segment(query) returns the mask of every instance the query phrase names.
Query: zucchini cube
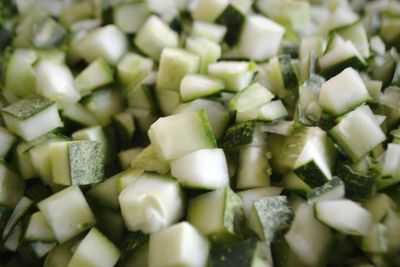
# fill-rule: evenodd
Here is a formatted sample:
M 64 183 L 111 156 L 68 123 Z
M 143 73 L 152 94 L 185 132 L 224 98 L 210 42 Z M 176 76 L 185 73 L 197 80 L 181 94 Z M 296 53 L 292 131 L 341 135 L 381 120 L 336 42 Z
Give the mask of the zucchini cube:
M 149 56 L 153 59 L 158 61 L 162 52 L 164 48 L 169 47 L 177 47 L 179 43 L 179 39 L 178 34 L 168 27 L 158 16 L 153 15 L 148 18 L 144 24 L 138 32 L 134 40 L 134 44 L 145 54 Z
M 13 207 L 18 203 L 19 199 L 23 196 L 25 187 L 24 181 L 8 167 L 4 161 L 0 160 L 0 206 Z
M 75 83 L 79 92 L 83 94 L 88 94 L 95 89 L 106 85 L 113 82 L 113 74 L 112 70 L 102 57 L 94 61 L 81 72 L 75 79 Z
M 165 228 L 177 222 L 181 217 L 183 213 L 183 196 L 178 182 L 170 177 L 160 175 L 153 173 L 146 173 L 139 178 L 133 177 L 136 181 L 124 189 L 119 196 L 119 201 L 122 215 L 124 219 L 127 229 L 131 231 L 141 231 L 145 233 L 152 233 Z
M 2 127 L 0 127 L 0 157 L 5 157 L 13 146 L 17 140 L 15 136 L 6 129 Z
M 30 96 L 12 104 L 13 105 L 8 106 L 2 110 L 2 116 L 8 129 L 17 135 L 28 141 L 30 141 L 59 127 L 64 126 L 61 120 L 55 103 L 47 98 L 39 96 Z
M 83 194 L 78 186 L 71 186 L 48 197 L 37 204 L 39 209 L 43 214 L 47 222 L 50 226 L 58 242 L 63 243 L 83 232 L 93 226 L 97 222 Z
M 200 65 L 200 58 L 196 55 L 186 51 L 182 49 L 174 48 L 167 48 L 162 51 L 160 61 L 159 74 L 157 78 L 157 89 L 166 90 L 172 90 L 179 91 L 181 82 L 186 74 L 194 73 L 198 72 Z
M 67 266 L 68 267 L 82 266 L 89 267 L 110 267 L 115 266 L 120 256 L 120 252 L 118 248 L 112 242 L 99 231 L 95 228 L 92 228 L 79 244 L 76 249 L 70 261 Z
M 102 143 L 98 141 L 72 141 L 68 142 L 55 142 L 50 144 L 50 156 L 53 178 L 54 183 L 62 185 L 85 185 L 98 183 L 104 180 L 104 159 L 105 157 Z
M 181 266 L 202 267 L 207 265 L 207 263 L 209 252 L 209 244 L 206 238 L 199 233 L 193 226 L 186 222 L 181 222 L 161 231 L 155 233 L 150 236 L 149 247 L 149 267 L 162 267 Z
M 217 147 L 216 141 L 204 110 L 201 110 L 197 112 L 186 112 L 158 119 L 155 123 L 152 124 L 148 132 L 151 142 L 155 147 L 162 158 L 166 160 L 172 160 L 194 151 L 207 148 L 213 148 Z
M 214 242 L 218 244 L 228 243 L 240 239 L 245 218 L 242 199 L 228 187 L 226 187 L 208 193 L 202 194 L 190 200 L 187 219 L 194 226 L 203 234 L 208 237 Z

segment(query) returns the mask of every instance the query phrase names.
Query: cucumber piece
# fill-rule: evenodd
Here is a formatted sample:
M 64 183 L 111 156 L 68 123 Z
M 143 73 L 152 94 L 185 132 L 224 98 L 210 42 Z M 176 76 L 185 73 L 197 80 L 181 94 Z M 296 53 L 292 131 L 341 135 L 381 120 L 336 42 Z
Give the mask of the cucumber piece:
M 188 74 L 198 72 L 200 64 L 200 58 L 196 55 L 186 51 L 182 49 L 174 48 L 167 48 L 162 51 L 160 59 L 159 71 L 157 79 L 157 89 L 166 90 L 179 90 L 182 79 Z
M 206 266 L 209 253 L 209 244 L 206 238 L 199 233 L 193 226 L 186 222 L 181 222 L 151 235 L 149 243 L 149 267 L 185 266 Z
M 98 204 L 103 207 L 112 209 L 117 210 L 119 209 L 119 203 L 118 198 L 119 194 L 118 187 L 120 176 L 121 175 L 117 174 L 113 176 L 106 179 L 102 182 L 93 186 L 90 190 L 88 190 L 86 194 L 88 198 L 94 200 L 96 204 Z
M 247 122 L 240 123 L 232 126 L 227 129 L 221 141 L 221 147 L 228 150 L 236 149 L 248 145 L 252 145 L 259 146 L 265 144 L 264 140 L 265 136 L 261 133 L 259 123 L 255 121 L 249 121 Z
M 319 95 L 319 102 L 323 109 L 328 112 L 334 115 L 339 116 L 370 100 L 370 97 L 367 89 L 364 83 L 359 75 L 357 71 L 352 68 L 347 68 L 340 73 L 329 80 L 322 84 Z
M 215 63 L 221 57 L 222 51 L 221 46 L 217 43 L 204 37 L 191 37 L 186 40 L 185 49 L 194 54 L 198 55 L 200 58 L 200 63 L 199 72 L 203 74 L 208 74 L 208 65 Z
M 192 188 L 211 189 L 215 189 L 227 186 L 229 185 L 229 179 L 227 163 L 223 150 L 218 148 L 211 149 L 201 149 L 184 155 L 171 161 L 171 175 L 177 178 L 182 186 Z
M 74 83 L 74 79 L 70 70 L 67 66 L 57 63 L 51 61 L 46 59 L 43 59 L 35 64 L 34 68 L 36 76 L 36 90 L 39 94 L 44 96 L 56 102 L 62 106 L 64 106 L 78 102 L 80 99 L 80 95 L 76 88 Z
M 355 171 L 348 165 L 344 164 L 337 164 L 335 174 L 344 182 L 345 186 L 345 193 L 347 198 L 356 199 L 368 199 L 374 196 L 376 191 L 375 178 L 373 175 L 365 174 Z
M 290 172 L 282 178 L 281 185 L 282 186 L 286 189 L 293 192 L 297 193 L 298 195 L 305 196 L 309 193 L 312 192 L 313 189 L 298 176 L 294 173 Z
M 0 160 L 0 205 L 8 207 L 14 207 L 18 202 L 24 193 L 25 185 L 24 181 L 15 173 L 6 164 L 3 160 Z
M 62 185 L 83 185 L 99 183 L 104 180 L 104 151 L 101 142 L 95 141 L 73 141 L 69 142 L 55 142 L 50 144 L 50 158 L 52 167 L 53 181 L 54 183 Z
M 375 147 L 387 138 L 379 126 L 378 122 L 368 105 L 363 105 L 343 116 L 337 125 L 330 130 L 330 133 L 337 143 L 344 151 L 349 158 L 354 162 L 356 162 Z
M 227 31 L 224 37 L 224 41 L 231 47 L 238 43 L 242 29 L 245 23 L 246 19 L 249 20 L 240 8 L 238 8 L 235 4 L 231 3 L 226 6 L 226 7 L 216 20 L 217 23 L 226 26 Z
M 171 29 L 156 15 L 151 15 L 146 21 L 139 31 L 137 33 L 134 40 L 134 44 L 145 54 L 149 56 L 154 60 L 158 61 L 162 52 L 164 48 L 171 47 L 178 47 L 178 34 Z
M 28 212 L 33 204 L 33 201 L 28 198 L 24 196 L 20 198 L 6 224 L 2 233 L 2 238 L 3 240 L 7 240 L 10 236 L 17 225 L 23 218 Z
M 92 91 L 98 88 L 106 85 L 113 82 L 113 74 L 111 69 L 104 60 L 103 58 L 99 58 L 92 62 L 81 72 L 79 74 L 75 79 L 75 83 L 78 91 L 83 95 L 88 94 Z
M 145 3 L 137 2 L 122 2 L 113 6 L 113 18 L 115 25 L 119 27 L 123 32 L 128 33 L 134 33 L 139 31 L 145 21 L 150 14 L 149 6 Z
M 62 190 L 39 202 L 37 206 L 44 216 L 47 222 L 50 226 L 59 243 L 63 243 L 67 241 L 88 229 L 96 223 L 96 220 L 84 196 L 78 186 L 71 186 Z
M 96 267 L 101 267 L 114 266 L 117 262 L 120 256 L 120 253 L 117 247 L 100 232 L 96 228 L 92 228 L 79 244 L 74 252 L 72 257 L 67 267 L 79 266 Z
M 2 109 L 2 115 L 8 130 L 9 130 L 28 141 L 30 141 L 59 127 L 64 126 L 59 116 L 56 105 L 55 103 L 46 98 L 38 96 L 29 96 L 17 102 Z M 40 124 L 40 128 L 36 126 Z
M 323 185 L 314 189 L 313 191 L 307 194 L 307 196 L 308 202 L 312 204 L 312 203 L 322 201 L 343 199 L 345 196 L 345 185 L 343 181 L 339 178 L 337 177 L 333 177 L 332 179 L 328 181 Z
M 258 83 L 254 83 L 241 91 L 236 94 L 229 104 L 230 109 L 235 110 L 239 112 L 244 112 L 253 109 L 269 102 L 274 98 L 274 95 L 265 87 Z
M 190 200 L 189 205 L 187 219 L 193 225 L 203 234 L 209 238 L 213 243 L 220 244 L 229 243 L 239 239 L 242 237 L 244 221 L 245 220 L 243 208 L 243 203 L 241 198 L 229 188 L 225 187 L 208 193 L 202 194 Z M 209 208 L 213 206 L 213 210 Z
M 200 149 L 215 148 L 217 145 L 204 110 L 201 110 L 197 112 L 190 112 L 182 113 L 158 119 L 156 122 L 152 124 L 148 132 L 152 145 L 154 145 L 157 151 L 162 158 L 168 161 L 177 158 L 186 154 Z
M 364 58 L 368 58 L 370 56 L 370 52 L 368 39 L 366 30 L 362 20 L 358 20 L 358 21 L 350 25 L 345 26 L 341 28 L 334 30 L 335 33 L 339 35 L 344 39 L 346 40 L 350 40 L 358 50 L 360 53 Z
M 265 244 L 254 239 L 248 239 L 248 240 L 238 243 L 228 245 L 221 247 L 216 247 L 211 249 L 210 255 L 211 259 L 211 266 L 219 267 L 242 266 L 254 267 L 259 266 L 272 266 L 270 260 L 266 254 L 268 254 L 268 249 Z
M 33 93 L 35 88 L 32 86 L 35 82 L 35 75 L 32 64 L 37 60 L 37 54 L 34 50 L 28 49 L 15 49 L 11 54 L 5 54 L 6 56 L 4 63 L 4 93 L 12 94 L 18 97 L 24 97 L 29 95 Z
M 332 241 L 332 234 L 330 229 L 315 219 L 312 206 L 304 203 L 297 208 L 291 227 L 284 237 L 291 249 L 303 263 L 309 266 L 318 266 L 325 262 L 325 258 L 329 252 L 330 245 Z
M 130 162 L 129 166 L 132 168 L 142 169 L 148 171 L 153 171 L 162 174 L 167 174 L 170 170 L 170 166 L 169 162 L 165 161 L 159 157 L 156 150 L 154 146 L 150 144 L 150 145 L 145 148 Z
M 278 187 L 259 187 L 261 188 L 247 189 L 249 190 L 239 191 L 238 194 L 242 199 L 243 201 L 243 207 L 244 213 L 246 217 L 247 222 L 251 221 L 250 220 L 254 201 L 255 201 L 262 198 L 267 197 L 280 195 L 283 189 Z
M 200 21 L 194 21 L 192 25 L 191 32 L 191 36 L 196 37 L 201 37 L 208 38 L 208 39 L 217 43 L 221 43 L 227 31 L 227 30 L 226 26 L 216 24 L 208 22 Z
M 14 145 L 16 142 L 16 137 L 12 134 L 6 129 L 2 127 L 0 127 L 0 157 L 4 158 L 5 157 L 7 156 L 10 150 Z
M 252 120 L 263 121 L 267 122 L 276 121 L 284 118 L 288 116 L 288 112 L 286 108 L 283 104 L 281 100 L 276 100 L 263 104 L 264 105 L 249 110 L 238 112 L 236 114 L 236 122 L 243 122 Z
M 210 124 L 212 130 L 216 139 L 218 139 L 223 135 L 225 131 L 230 118 L 228 109 L 222 104 L 216 101 L 211 100 L 207 99 L 197 99 L 191 102 L 179 105 L 174 111 L 173 114 L 175 114 L 193 111 L 198 111 L 202 109 L 204 110 L 206 114 Z
M 318 101 L 318 99 L 321 87 L 325 80 L 321 77 L 312 77 L 312 78 L 303 82 L 299 87 L 299 96 L 296 108 L 297 116 L 297 120 L 306 126 L 311 126 L 321 121 L 323 115 L 322 112 L 322 108 Z
M 345 234 L 351 235 L 355 235 L 364 236 L 368 235 L 372 229 L 373 223 L 373 219 L 371 215 L 367 210 L 363 208 L 357 203 L 350 200 L 345 199 L 343 200 L 335 200 L 316 202 L 314 205 L 315 212 L 315 216 L 319 221 L 336 230 Z
M 226 90 L 233 92 L 237 92 L 247 87 L 251 82 L 253 78 L 256 68 L 255 64 L 251 62 L 239 61 L 219 61 L 219 62 L 208 65 L 208 72 L 210 76 L 220 79 L 225 81 Z
M 151 233 L 159 231 L 177 222 L 181 217 L 183 213 L 183 196 L 179 185 L 177 181 L 167 176 L 164 176 L 153 173 L 147 173 L 138 179 L 122 191 L 119 196 L 119 201 L 123 218 L 127 229 L 131 231 L 141 231 L 145 233 Z M 137 212 L 132 213 L 131 210 L 136 210 Z
M 262 61 L 277 55 L 282 40 L 285 33 L 285 29 L 277 23 L 261 15 L 249 15 L 246 20 L 244 24 L 239 43 L 238 45 L 240 53 L 245 57 L 253 59 L 253 60 Z M 228 29 L 228 35 L 229 33 L 229 27 Z
M 270 244 L 274 241 L 284 236 L 289 229 L 294 217 L 293 211 L 290 207 L 286 196 L 273 196 L 261 198 L 253 202 L 253 208 L 251 216 L 251 220 L 249 222 L 249 227 L 258 235 L 260 239 Z
M 127 42 L 126 38 L 124 34 L 116 25 L 111 24 L 96 29 L 90 32 L 85 36 L 79 40 L 77 46 L 79 55 L 88 63 L 92 62 L 99 58 L 103 58 L 108 64 L 112 65 L 116 65 L 121 57 L 127 50 Z M 108 40 L 114 40 L 111 42 Z
M 229 0 L 197 0 L 193 2 L 193 3 L 190 10 L 191 12 L 192 17 L 196 20 L 208 22 L 214 22 L 222 13 L 229 4 Z
M 387 146 L 387 149 L 382 160 L 382 164 L 381 177 L 376 181 L 378 189 L 386 188 L 387 187 L 397 183 L 400 181 L 400 169 L 398 168 L 398 164 L 397 160 L 400 152 L 400 144 L 389 143 Z
M 199 98 L 210 96 L 218 93 L 223 90 L 225 86 L 224 81 L 218 79 L 207 77 L 209 76 L 194 74 L 188 74 L 181 80 L 180 87 L 180 92 L 181 100 L 184 102 L 190 101 Z
M 139 55 L 135 53 L 127 52 L 121 59 L 118 63 L 117 68 L 116 66 L 118 80 L 125 86 L 133 88 L 137 85 L 149 75 L 153 67 L 154 62 L 150 59 Z
M 270 177 L 272 170 L 269 163 L 269 159 L 266 146 L 245 146 L 240 149 L 239 156 L 239 167 L 237 175 L 236 189 L 246 189 L 258 187 L 264 187 L 270 185 Z
M 29 242 L 34 242 L 38 241 L 47 243 L 49 242 L 56 241 L 55 236 L 45 218 L 43 214 L 39 211 L 32 214 L 24 234 L 24 239 Z

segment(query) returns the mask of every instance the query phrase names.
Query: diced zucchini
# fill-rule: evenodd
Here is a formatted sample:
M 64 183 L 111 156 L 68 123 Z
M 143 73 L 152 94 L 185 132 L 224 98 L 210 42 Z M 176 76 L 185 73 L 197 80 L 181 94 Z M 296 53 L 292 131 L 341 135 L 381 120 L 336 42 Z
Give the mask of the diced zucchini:
M 243 203 L 240 197 L 229 188 L 225 187 L 208 193 L 202 194 L 190 200 L 188 211 L 188 221 L 198 229 L 203 234 L 210 238 L 214 242 L 218 244 L 228 243 L 240 239 L 242 234 L 244 221 Z M 211 210 L 210 207 L 214 207 Z
M 144 53 L 149 56 L 153 59 L 158 61 L 160 57 L 161 53 L 164 48 L 171 47 L 178 47 L 178 34 L 168 27 L 160 18 L 155 15 L 153 15 L 148 18 L 144 24 L 138 32 L 134 40 L 135 45 Z
M 271 263 L 266 254 L 268 249 L 266 245 L 259 241 L 255 239 L 248 239 L 248 240 L 238 243 L 228 245 L 221 247 L 216 247 L 212 248 L 210 258 L 211 256 L 211 266 L 225 267 L 238 266 L 246 266 L 250 267 L 265 266 L 272 266 Z
M 384 193 L 380 193 L 367 200 L 363 203 L 364 208 L 369 211 L 372 216 L 374 222 L 376 223 L 380 222 L 384 219 L 388 212 L 389 212 L 396 209 L 396 205 L 390 197 Z
M 103 267 L 114 266 L 117 262 L 120 256 L 120 253 L 117 247 L 100 232 L 96 228 L 92 228 L 79 244 L 74 252 L 72 257 L 67 267 L 81 266 L 94 267 Z
M 4 161 L 0 160 L 0 206 L 14 207 L 18 202 L 24 193 L 25 185 L 23 180 L 6 165 Z
M 216 94 L 223 90 L 225 86 L 224 81 L 206 76 L 202 75 L 194 74 L 187 74 L 181 81 L 180 88 L 180 92 L 181 100 L 185 102 L 193 100 L 199 98 L 205 97 Z
M 134 53 L 127 52 L 121 59 L 118 63 L 117 68 L 117 76 L 119 80 L 124 86 L 129 87 L 133 87 L 135 86 L 149 75 L 153 67 L 153 60 L 149 59 Z
M 36 258 L 40 259 L 50 252 L 57 244 L 57 242 L 47 242 L 37 241 L 29 244 L 29 246 L 32 250 L 32 251 Z
M 191 36 L 196 37 L 204 37 L 209 39 L 217 43 L 220 43 L 223 39 L 227 31 L 227 30 L 225 26 L 207 22 L 201 21 L 194 21 L 192 27 L 191 32 Z
M 201 110 L 197 112 L 190 112 L 182 113 L 158 119 L 155 123 L 152 124 L 149 130 L 149 137 L 152 143 L 156 148 L 161 157 L 166 160 L 172 160 L 191 152 L 201 149 L 210 148 L 216 148 L 216 142 L 204 110 Z
M 217 43 L 204 37 L 187 38 L 185 47 L 188 51 L 199 56 L 200 58 L 200 63 L 199 72 L 203 74 L 208 73 L 208 66 L 216 62 L 221 56 L 222 50 L 221 46 Z
M 6 157 L 11 148 L 13 147 L 15 142 L 16 142 L 16 137 L 12 134 L 6 129 L 2 127 L 0 127 L 0 157 Z
M 286 196 L 273 196 L 261 198 L 253 202 L 253 208 L 250 222 L 249 223 L 250 228 L 258 235 L 261 240 L 265 240 L 269 244 L 285 235 L 289 229 L 293 219 L 294 215 L 292 210 L 289 205 L 289 203 Z
M 234 98 L 230 102 L 229 106 L 230 108 L 239 112 L 242 112 L 253 109 L 269 102 L 274 98 L 274 95 L 265 87 L 258 83 L 254 83 L 236 94 Z
M 240 51 L 243 56 L 255 60 L 259 61 L 267 59 L 277 55 L 278 51 L 280 47 L 283 36 L 285 34 L 285 30 L 282 26 L 267 18 L 263 16 L 259 15 L 250 15 L 246 20 L 240 37 L 239 48 Z
M 246 146 L 241 148 L 239 153 L 239 167 L 237 175 L 236 189 L 246 189 L 258 187 L 264 187 L 270 185 L 270 176 L 272 172 L 269 162 L 269 158 L 267 152 L 266 146 L 250 146 Z
M 314 204 L 315 213 L 315 217 L 320 221 L 330 227 L 340 232 L 351 235 L 356 235 L 365 236 L 369 234 L 372 229 L 373 223 L 373 219 L 371 215 L 367 210 L 363 208 L 358 204 L 350 200 L 344 199 L 346 200 L 336 200 L 324 201 L 318 202 Z
M 44 267 L 66 267 L 72 257 L 73 252 L 72 254 L 71 247 L 77 242 L 74 240 L 69 241 L 71 242 L 67 242 L 63 244 L 59 244 L 48 253 L 44 262 Z
M 84 196 L 78 186 L 72 186 L 58 192 L 43 200 L 37 204 L 39 209 L 43 214 L 47 222 L 55 235 L 58 242 L 63 243 L 67 241 L 88 229 L 96 223 L 96 220 Z
M 65 122 L 66 120 L 66 124 L 68 123 L 82 127 L 83 126 L 87 126 L 85 127 L 98 125 L 98 123 L 95 116 L 87 109 L 79 103 L 76 103 L 72 105 L 69 105 L 63 109 L 62 113 L 62 117 Z
M 63 125 L 58 113 L 55 103 L 46 98 L 37 96 L 29 96 L 3 109 L 2 114 L 8 129 L 28 141 L 30 141 Z M 40 128 L 36 126 L 40 124 Z
M 99 58 L 92 62 L 75 78 L 75 82 L 77 89 L 80 93 L 84 95 L 89 93 L 93 90 L 106 85 L 113 82 L 113 74 L 111 69 L 104 60 L 103 58 Z
M 246 145 L 261 146 L 265 144 L 264 138 L 265 137 L 260 130 L 260 124 L 255 121 L 250 121 L 241 123 L 232 126 L 227 129 L 221 141 L 221 146 L 225 149 L 236 149 Z
M 322 84 L 320 91 L 319 98 L 319 102 L 322 107 L 328 112 L 333 114 L 337 116 L 341 115 L 347 112 L 365 102 L 369 100 L 370 98 L 368 91 L 358 72 L 351 68 L 347 68 L 340 73 L 329 80 Z
M 360 20 L 354 23 L 335 30 L 334 32 L 339 35 L 346 40 L 350 40 L 358 50 L 360 53 L 364 58 L 368 58 L 370 56 L 370 52 L 368 39 L 366 30 L 362 20 Z
M 119 196 L 119 201 L 123 218 L 127 229 L 131 231 L 141 231 L 145 233 L 153 233 L 165 228 L 177 222 L 181 217 L 183 213 L 183 196 L 179 185 L 175 179 L 166 176 L 162 176 L 157 174 L 147 173 L 123 190 Z M 133 210 L 137 212 L 130 212 Z
M 156 150 L 154 146 L 150 144 L 150 145 L 145 148 L 130 162 L 129 166 L 133 168 L 143 169 L 144 170 L 149 171 L 153 171 L 162 174 L 166 174 L 170 171 L 170 167 L 169 162 L 165 161 L 159 157 Z
M 80 98 L 80 95 L 76 88 L 74 83 L 74 79 L 70 70 L 68 67 L 51 61 L 46 59 L 42 59 L 34 65 L 34 68 L 36 76 L 36 90 L 39 94 L 44 96 L 56 102 L 62 106 L 64 106 L 78 102 Z
M 241 61 L 219 61 L 219 62 L 208 65 L 208 73 L 213 77 L 224 80 L 226 85 L 226 90 L 234 92 L 237 92 L 247 87 L 251 82 L 253 78 L 254 74 L 256 70 L 254 63 L 252 63 Z
M 286 108 L 283 104 L 281 100 L 275 100 L 249 110 L 238 112 L 236 114 L 236 122 L 243 122 L 253 120 L 270 122 L 282 119 L 288 116 L 288 112 Z
M 238 194 L 242 199 L 243 201 L 243 209 L 248 223 L 250 220 L 254 201 L 266 197 L 281 195 L 279 194 L 282 192 L 282 188 L 276 187 L 259 187 L 261 188 L 247 189 L 249 190 L 239 191 Z
M 389 143 L 387 146 L 387 149 L 382 160 L 382 165 L 381 176 L 376 182 L 379 190 L 380 189 L 381 189 L 397 183 L 400 181 L 400 171 L 398 162 L 398 158 L 400 154 L 400 144 Z
M 24 238 L 26 240 L 30 242 L 40 241 L 43 242 L 51 242 L 56 240 L 53 232 L 42 213 L 39 211 L 31 215 L 28 226 L 27 227 L 25 231 Z
M 120 193 L 125 189 L 132 184 L 137 180 L 144 175 L 145 171 L 145 170 L 137 168 L 130 168 L 116 175 L 120 178 L 118 178 L 118 192 Z
M 222 149 L 216 148 L 212 149 L 201 149 L 184 155 L 171 161 L 171 173 L 184 187 L 207 189 L 215 189 L 227 186 L 229 185 L 228 167 L 227 166 L 225 155 Z
M 89 33 L 77 42 L 80 42 L 77 44 L 79 53 L 85 60 L 85 61 L 89 63 L 99 58 L 103 58 L 108 64 L 112 65 L 116 65 L 119 60 L 122 56 L 127 50 L 127 41 L 125 36 L 121 30 L 116 26 L 112 24 L 95 29 Z
M 55 142 L 50 144 L 50 158 L 52 167 L 53 181 L 54 183 L 64 185 L 79 185 L 94 184 L 100 182 L 104 179 L 104 153 L 102 143 L 97 141 L 72 141 L 70 142 Z
M 293 222 L 291 227 L 285 236 L 285 239 L 290 247 L 300 260 L 308 266 L 317 266 L 325 262 L 325 258 L 329 252 L 329 247 L 332 240 L 332 235 L 330 229 L 315 219 L 312 206 L 303 203 L 296 210 Z
M 218 102 L 207 99 L 197 99 L 191 102 L 179 105 L 174 111 L 174 114 L 187 112 L 194 111 L 198 111 L 202 109 L 205 111 L 211 127 L 216 139 L 219 139 L 223 135 L 225 131 L 230 118 L 228 109 L 222 104 Z
M 378 224 L 374 224 L 368 235 L 363 238 L 362 240 L 361 247 L 365 252 L 372 253 L 386 253 L 388 250 L 388 234 L 386 226 L 384 224 L 376 223 Z
M 328 181 L 323 185 L 314 189 L 313 191 L 307 194 L 307 198 L 309 203 L 320 202 L 318 201 L 334 200 L 343 199 L 345 195 L 345 185 L 341 179 L 337 177 L 333 177 L 332 179 Z
M 229 0 L 195 0 L 191 8 L 191 14 L 194 19 L 197 20 L 209 22 L 214 22 L 222 13 L 229 3 Z
M 160 113 L 158 100 L 167 102 L 171 99 L 164 99 L 164 95 L 156 98 L 156 94 L 158 94 L 162 91 L 171 91 L 169 90 L 161 90 L 155 89 L 155 85 L 145 84 L 144 82 L 129 88 L 126 92 L 126 96 L 128 99 L 128 104 L 130 107 L 137 108 L 146 109 L 156 114 Z
M 132 146 L 133 139 L 135 132 L 136 128 L 132 114 L 128 112 L 123 112 L 113 116 L 112 121 L 114 128 L 116 136 L 118 147 L 120 149 L 125 149 Z
M 15 207 L 4 228 L 2 234 L 2 240 L 4 240 L 8 239 L 10 235 L 11 235 L 13 230 L 16 226 L 23 218 L 26 215 L 33 204 L 33 201 L 28 198 L 24 196 L 19 199 L 19 200 Z
M 120 167 L 124 170 L 128 169 L 131 165 L 131 163 L 143 150 L 143 148 L 139 147 L 136 147 L 120 151 L 118 154 L 118 162 Z M 152 160 L 153 159 L 153 155 L 152 157 L 148 160 Z
M 49 16 L 45 16 L 37 18 L 31 26 L 32 28 L 32 44 L 37 48 L 50 48 L 59 46 L 65 41 L 67 34 L 66 29 L 59 23 Z
M 206 266 L 209 253 L 209 244 L 206 238 L 199 233 L 193 226 L 186 222 L 181 222 L 151 235 L 149 245 L 149 257 L 148 255 L 149 263 L 149 267 L 189 266 L 195 267 Z
M 35 88 L 32 86 L 35 82 L 35 74 L 32 65 L 37 59 L 37 54 L 34 50 L 24 49 L 16 49 L 8 58 L 4 63 L 5 72 L 4 73 L 4 93 L 9 93 L 13 94 L 18 97 L 24 97 L 29 95 L 33 93 Z
M 119 206 L 118 197 L 119 195 L 118 186 L 120 175 L 116 174 L 100 183 L 95 185 L 86 193 L 89 198 L 95 201 L 95 203 L 103 207 L 118 210 Z
M 345 152 L 348 157 L 354 162 L 356 162 L 375 147 L 387 138 L 381 129 L 376 118 L 369 107 L 366 104 L 343 116 L 335 127 L 331 129 L 330 133 L 337 143 Z
M 198 72 L 200 64 L 200 58 L 196 55 L 186 51 L 182 49 L 174 48 L 166 48 L 161 52 L 159 71 L 157 79 L 157 89 L 166 90 L 179 90 L 182 79 L 188 74 Z
M 142 26 L 145 21 L 150 14 L 150 11 L 146 3 L 136 2 L 122 2 L 113 6 L 113 16 L 114 22 L 123 32 L 128 33 L 134 33 L 138 31 Z
M 8 237 L 4 242 L 3 247 L 4 248 L 9 251 L 14 252 L 18 249 L 23 232 L 23 227 L 21 222 L 18 222 L 12 230 Z

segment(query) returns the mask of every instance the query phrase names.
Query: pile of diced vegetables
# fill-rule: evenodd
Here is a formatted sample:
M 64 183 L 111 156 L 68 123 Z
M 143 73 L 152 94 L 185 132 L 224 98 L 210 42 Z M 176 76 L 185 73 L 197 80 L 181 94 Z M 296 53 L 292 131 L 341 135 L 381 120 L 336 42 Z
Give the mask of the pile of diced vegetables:
M 400 2 L 396 0 L 143 0 L 0 0 L 0 55 L 1 75 L 0 108 L 0 267 L 40 266 L 53 267 L 215 267 L 320 266 L 381 267 L 400 266 Z

